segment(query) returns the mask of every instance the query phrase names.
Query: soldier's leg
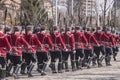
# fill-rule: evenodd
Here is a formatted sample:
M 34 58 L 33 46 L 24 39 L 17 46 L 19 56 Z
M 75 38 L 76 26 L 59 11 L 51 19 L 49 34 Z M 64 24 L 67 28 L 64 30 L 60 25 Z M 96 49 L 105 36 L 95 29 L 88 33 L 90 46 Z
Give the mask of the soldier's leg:
M 1 65 L 0 72 L 0 80 L 5 80 L 6 74 L 6 61 L 5 57 L 0 57 L 0 67 Z
M 71 61 L 72 71 L 75 71 L 76 70 L 75 65 L 75 61 L 76 63 L 75 58 L 75 54 L 77 53 L 73 53 L 71 50 L 70 55 L 70 57 Z
M 63 52 L 62 50 L 62 68 L 64 71 L 65 67 L 65 55 L 66 55 L 64 50 Z
M 102 54 L 102 56 L 100 58 L 100 62 L 102 65 L 102 62 L 105 58 L 106 60 L 106 48 L 104 46 L 100 46 L 100 50 Z
M 88 50 L 88 57 L 87 64 L 87 68 L 90 68 L 90 65 L 93 58 L 93 50 Z
M 109 54 L 110 50 L 109 52 L 110 48 L 106 48 L 106 54 L 105 58 L 106 66 L 110 66 L 110 54 L 109 56 L 110 52 Z
M 50 52 L 51 59 L 51 63 L 50 67 L 52 71 L 52 73 L 57 73 L 55 64 L 56 60 L 56 53 L 57 52 L 54 51 Z
M 21 69 L 20 73 L 23 75 L 26 75 L 25 71 L 27 66 L 26 62 L 25 61 L 26 53 L 23 52 L 22 55 L 22 60 Z
M 49 61 L 48 57 L 48 53 L 44 52 L 43 53 L 43 58 L 42 62 L 43 64 L 42 68 L 41 75 L 46 75 L 45 70 L 47 66 L 48 61 Z
M 7 58 L 6 71 L 6 75 L 7 77 L 11 76 L 10 72 L 12 68 L 13 65 L 11 61 L 11 57 L 10 53 L 7 53 Z
M 85 56 L 84 51 L 82 48 L 80 51 L 81 54 L 80 54 L 79 67 L 81 70 L 82 68 L 83 61 Z
M 18 74 L 19 70 L 21 66 L 21 61 L 22 63 L 21 58 L 20 56 L 13 56 L 14 60 L 13 58 L 13 67 L 14 65 L 13 70 L 13 77 L 16 79 L 20 78 L 18 76 Z
M 113 57 L 114 61 L 116 61 L 117 51 L 118 51 L 117 47 L 113 47 Z
M 34 67 L 36 62 L 36 58 L 34 53 L 30 53 L 29 56 L 29 62 L 30 60 L 28 67 L 27 66 L 28 73 L 28 77 L 33 77 L 32 73 L 31 73 Z
M 64 58 L 65 68 L 65 72 L 69 72 L 68 64 L 69 52 L 64 52 Z
M 61 51 L 57 51 L 56 53 L 57 55 L 58 60 L 59 58 L 58 67 L 58 73 L 62 73 L 63 72 L 62 69 L 62 52 Z

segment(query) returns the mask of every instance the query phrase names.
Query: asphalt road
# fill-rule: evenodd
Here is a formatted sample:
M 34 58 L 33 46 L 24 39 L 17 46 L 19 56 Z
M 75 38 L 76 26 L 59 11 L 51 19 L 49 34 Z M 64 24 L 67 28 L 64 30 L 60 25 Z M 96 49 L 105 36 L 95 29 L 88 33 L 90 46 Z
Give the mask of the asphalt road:
M 72 71 L 63 73 L 61 74 L 52 74 L 49 68 L 48 67 L 46 71 L 48 75 L 44 76 L 42 76 L 34 70 L 33 72 L 34 74 L 33 73 L 34 77 L 33 78 L 29 78 L 26 76 L 21 76 L 20 74 L 20 79 L 17 80 L 120 80 L 120 54 L 118 54 L 117 59 L 117 61 L 113 61 L 113 58 L 111 64 L 113 65 L 111 66 L 105 66 L 105 62 L 103 65 L 103 67 L 99 68 L 97 66 L 90 68 L 92 69 L 86 69 L 85 67 L 85 69 L 73 72 Z M 14 78 L 12 77 L 7 78 L 10 80 L 14 80 Z

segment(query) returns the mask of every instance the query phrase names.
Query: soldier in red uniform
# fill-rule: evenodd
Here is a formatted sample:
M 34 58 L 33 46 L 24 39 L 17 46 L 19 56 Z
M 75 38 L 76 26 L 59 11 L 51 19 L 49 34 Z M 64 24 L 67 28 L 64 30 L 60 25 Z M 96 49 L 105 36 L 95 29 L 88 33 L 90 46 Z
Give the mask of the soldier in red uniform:
M 0 72 L 0 80 L 4 80 L 6 76 L 6 59 L 7 53 L 6 55 L 6 50 L 10 50 L 11 46 L 7 38 L 4 34 L 4 25 L 0 25 L 0 67 L 1 65 Z
M 74 34 L 75 42 L 76 56 L 76 65 L 77 69 L 83 68 L 82 67 L 83 61 L 85 56 L 84 53 L 84 43 L 87 44 L 88 44 L 88 42 L 85 36 L 81 31 L 80 33 L 80 27 L 75 27 L 75 32 L 72 34 Z
M 116 61 L 116 57 L 119 50 L 118 47 L 119 43 L 118 43 L 120 40 L 120 39 L 116 31 L 117 30 L 112 30 L 112 37 L 113 35 L 115 45 L 114 45 L 112 49 L 113 49 L 113 57 L 114 61 Z
M 61 50 L 65 48 L 65 45 L 58 30 L 57 26 L 53 26 L 53 30 L 51 31 L 50 36 L 51 39 L 53 44 L 52 43 L 52 48 L 50 52 L 51 58 L 51 62 L 50 66 L 52 70 L 52 73 L 57 73 L 55 65 L 56 59 L 59 59 L 58 66 L 58 73 L 62 73 L 62 55 Z
M 112 49 L 115 44 L 114 39 L 111 33 L 111 29 L 110 28 L 106 28 L 105 30 L 105 34 L 110 38 L 104 40 L 106 41 L 104 42 L 105 46 L 106 54 L 105 58 L 106 66 L 111 66 L 110 62 L 111 60 L 111 56 L 113 52 Z
M 11 56 L 9 51 L 7 51 L 6 62 L 7 63 L 6 68 L 6 74 L 7 78 L 9 76 L 11 76 L 10 71 L 12 68 L 12 63 L 10 61 L 9 63 Z M 5 34 L 10 44 L 9 38 L 10 38 L 11 31 L 11 27 L 10 26 L 6 26 L 4 29 Z
M 33 69 L 35 65 L 36 61 L 35 54 L 36 56 L 36 47 L 40 47 L 41 48 L 42 47 L 41 43 L 38 38 L 37 35 L 33 34 L 33 26 L 29 25 L 26 27 L 26 33 L 24 35 L 24 39 L 28 42 L 31 47 L 32 48 L 24 47 L 25 48 L 24 53 L 25 62 L 27 66 L 27 71 L 28 77 L 33 77 L 32 73 L 31 72 Z
M 93 34 L 96 39 L 100 45 L 101 46 L 95 46 L 94 48 L 94 52 L 95 52 L 98 65 L 98 67 L 102 67 L 102 63 L 103 59 L 105 59 L 106 52 L 105 49 L 105 45 L 103 44 L 104 40 L 109 38 L 102 30 L 100 27 L 97 27 L 96 30 L 97 31 Z M 100 58 L 100 53 L 102 53 L 102 56 Z
M 11 57 L 10 60 L 14 67 L 13 72 L 14 79 L 15 77 L 17 80 L 18 76 L 17 74 L 20 68 L 21 63 L 22 61 L 21 62 L 22 52 L 22 45 L 27 46 L 25 47 L 29 47 L 29 45 L 20 33 L 21 27 L 19 26 L 15 26 L 13 29 L 13 33 L 10 34 L 8 40 L 9 38 L 10 43 L 12 47 L 11 51 L 10 49 L 10 53 Z
M 66 48 L 67 49 L 63 51 L 63 67 L 65 63 L 65 71 L 68 72 L 69 71 L 68 66 L 68 61 L 69 55 L 71 60 L 72 71 L 75 71 L 75 44 L 74 46 L 75 43 L 74 36 L 71 32 L 71 30 L 68 26 L 65 30 L 65 33 L 62 34 L 62 38 L 65 44 Z
M 37 58 L 37 60 L 38 64 L 37 62 L 38 67 L 38 71 L 42 74 L 40 75 L 46 75 L 46 73 L 44 72 L 46 68 L 47 64 L 49 60 L 49 56 L 48 55 L 49 49 L 53 48 L 52 47 L 52 42 L 50 38 L 49 34 L 47 34 L 45 26 L 42 26 L 40 30 L 41 31 L 37 33 L 37 36 L 42 45 L 42 47 L 38 47 L 37 50 L 37 54 L 36 52 Z
M 90 68 L 90 64 L 94 56 L 93 49 L 93 45 L 95 45 L 99 46 L 98 42 L 97 41 L 93 35 L 92 36 L 90 28 L 87 28 L 87 31 L 84 33 L 87 39 L 88 43 L 88 45 L 85 45 L 85 60 L 87 63 L 87 68 Z

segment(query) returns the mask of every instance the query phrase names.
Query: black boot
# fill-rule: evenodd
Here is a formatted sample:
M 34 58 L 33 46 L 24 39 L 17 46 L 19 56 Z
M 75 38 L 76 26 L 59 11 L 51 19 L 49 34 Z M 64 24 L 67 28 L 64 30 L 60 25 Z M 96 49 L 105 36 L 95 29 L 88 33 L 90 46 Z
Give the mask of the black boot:
M 76 60 L 76 67 L 79 71 L 80 68 L 80 65 L 78 60 Z
M 0 80 L 5 80 L 6 74 L 6 70 L 2 69 L 0 71 Z
M 41 74 L 42 76 L 46 75 L 45 70 L 47 66 L 47 63 L 43 63 L 43 68 L 42 66 Z
M 6 68 L 6 77 L 12 76 L 10 73 L 11 70 L 13 65 L 11 62 Z
M 60 61 L 58 64 L 58 73 L 63 73 L 62 68 L 62 63 Z
M 102 63 L 101 63 L 100 59 L 97 59 L 98 67 L 102 67 Z
M 28 77 L 33 77 L 33 75 L 31 73 L 32 69 L 33 71 L 34 65 L 32 62 L 27 68 Z
M 75 68 L 75 61 L 71 61 L 72 71 L 73 71 L 77 70 Z
M 101 64 L 103 60 L 106 59 L 105 55 L 102 55 L 99 60 L 100 62 Z
M 108 65 L 106 66 L 112 66 L 110 62 L 111 62 L 111 56 L 109 56 L 108 59 Z
M 82 69 L 83 60 L 85 59 L 81 58 L 79 61 L 79 69 Z
M 55 63 L 51 63 L 52 74 L 53 73 L 57 73 L 56 70 Z
M 117 52 L 116 54 L 116 52 L 113 54 L 113 58 L 115 62 L 116 60 Z
M 26 75 L 25 70 L 27 66 L 26 62 L 25 64 L 24 62 L 21 66 L 21 72 L 19 72 L 23 75 Z
M 65 65 L 65 72 L 69 72 L 68 66 L 68 62 L 66 60 Z
M 16 79 L 20 78 L 18 76 L 18 72 L 20 68 L 20 65 L 16 65 L 15 67 L 14 65 L 13 73 L 13 77 Z
M 43 65 L 44 64 L 38 64 L 37 72 L 38 71 L 40 73 L 41 73 Z
M 92 58 L 90 57 L 87 62 L 87 67 L 89 70 L 90 67 L 90 63 L 91 65 Z

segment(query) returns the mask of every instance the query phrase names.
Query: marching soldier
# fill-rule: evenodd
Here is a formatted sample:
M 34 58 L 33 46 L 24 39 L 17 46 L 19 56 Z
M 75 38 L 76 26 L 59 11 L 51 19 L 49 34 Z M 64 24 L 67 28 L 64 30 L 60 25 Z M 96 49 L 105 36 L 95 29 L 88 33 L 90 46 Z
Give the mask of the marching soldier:
M 9 39 L 12 49 L 10 50 L 10 54 L 11 56 L 10 60 L 13 65 L 13 75 L 15 79 L 18 79 L 18 72 L 20 68 L 21 63 L 22 61 L 21 62 L 22 52 L 22 45 L 27 46 L 25 47 L 29 47 L 29 45 L 23 37 L 23 35 L 22 37 L 20 33 L 21 27 L 19 26 L 15 26 L 13 29 L 13 34 L 12 32 L 9 36 Z
M 105 59 L 106 52 L 105 49 L 104 40 L 109 38 L 102 30 L 100 27 L 97 27 L 96 30 L 97 31 L 93 34 L 96 39 L 100 45 L 101 46 L 95 46 L 94 48 L 94 52 L 95 52 L 98 65 L 98 67 L 102 67 L 102 63 L 103 59 Z M 102 53 L 102 56 L 100 56 L 100 53 Z
M 41 43 L 37 37 L 37 35 L 33 34 L 33 26 L 29 25 L 26 27 L 26 33 L 24 35 L 24 39 L 27 41 L 31 48 L 25 47 L 23 48 L 25 48 L 24 53 L 25 62 L 27 67 L 27 71 L 28 77 L 33 77 L 32 73 L 31 72 L 33 69 L 35 65 L 36 61 L 35 54 L 36 56 L 36 47 L 40 47 L 41 48 L 42 47 Z M 25 67 L 24 66 L 24 68 L 25 68 Z
M 106 41 L 104 42 L 105 46 L 106 54 L 105 58 L 106 66 L 111 66 L 110 62 L 111 60 L 111 56 L 113 52 L 112 49 L 115 44 L 114 41 L 114 39 L 111 33 L 111 29 L 110 28 L 106 28 L 105 30 L 105 34 L 110 38 L 104 40 Z
M 65 49 L 65 45 L 59 32 L 57 26 L 53 26 L 53 29 L 51 33 L 50 32 L 50 37 L 52 41 L 53 45 L 52 43 L 52 50 L 50 52 L 51 58 L 51 62 L 50 66 L 52 70 L 52 73 L 57 73 L 55 63 L 56 63 L 56 59 L 59 59 L 58 66 L 58 73 L 62 73 L 62 55 L 61 50 L 64 49 Z
M 38 67 L 38 71 L 42 74 L 40 75 L 46 75 L 45 70 L 47 66 L 47 64 L 49 60 L 48 53 L 50 48 L 52 48 L 52 42 L 49 35 L 47 34 L 45 26 L 42 26 L 40 30 L 41 31 L 37 33 L 37 36 L 42 45 L 42 47 L 38 47 L 37 50 L 37 54 L 36 52 L 37 58 L 37 60 L 38 64 L 37 62 Z
M 1 65 L 0 70 L 0 80 L 4 80 L 6 76 L 6 56 L 7 58 L 6 50 L 10 50 L 11 48 L 11 46 L 7 38 L 4 34 L 4 25 L 0 25 L 0 67 Z
M 90 28 L 87 28 L 87 31 L 84 33 L 87 39 L 88 43 L 88 45 L 85 45 L 85 60 L 87 63 L 87 68 L 90 68 L 90 64 L 94 56 L 93 51 L 93 45 L 95 45 L 99 46 L 98 42 L 97 41 L 93 35 L 92 36 Z
M 63 67 L 65 64 L 65 71 L 68 72 L 69 71 L 68 66 L 68 61 L 69 55 L 71 60 L 72 71 L 75 71 L 75 52 L 76 54 L 75 49 L 75 44 L 74 46 L 75 43 L 74 36 L 71 32 L 71 29 L 67 27 L 65 33 L 62 34 L 62 38 L 65 44 L 66 48 L 67 49 L 63 51 Z
M 75 42 L 76 55 L 75 59 L 76 57 L 76 65 L 77 69 L 81 69 L 82 67 L 83 61 L 85 56 L 84 51 L 84 43 L 87 44 L 88 44 L 88 42 L 85 36 L 81 31 L 80 33 L 80 27 L 75 27 L 75 32 L 72 34 L 74 34 Z

